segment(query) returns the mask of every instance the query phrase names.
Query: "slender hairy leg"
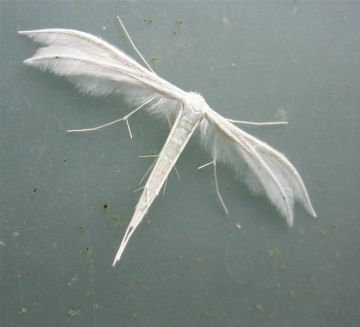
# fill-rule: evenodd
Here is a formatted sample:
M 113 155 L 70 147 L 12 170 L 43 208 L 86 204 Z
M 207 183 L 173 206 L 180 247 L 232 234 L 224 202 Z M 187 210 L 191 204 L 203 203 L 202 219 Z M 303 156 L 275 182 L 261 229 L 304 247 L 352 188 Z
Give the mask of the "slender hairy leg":
M 247 121 L 237 120 L 229 119 L 227 118 L 228 121 L 234 123 L 247 125 L 260 126 L 267 126 L 282 125 L 286 125 L 289 123 L 286 121 L 282 121 L 264 122 L 259 122 Z
M 215 151 L 213 160 L 205 164 L 198 167 L 199 170 L 211 165 L 213 165 L 214 178 L 215 184 L 216 192 L 221 204 L 224 209 L 225 212 L 228 216 L 228 210 L 222 197 L 219 188 L 217 176 L 216 161 L 216 150 Z M 216 143 L 216 138 L 215 141 Z M 216 149 L 216 145 L 215 148 Z
M 121 118 L 111 122 L 95 127 L 91 128 L 81 129 L 67 130 L 68 133 L 75 133 L 82 132 L 95 131 L 100 129 L 114 124 L 118 122 L 125 121 L 127 125 L 130 137 L 132 140 L 132 135 L 129 123 L 128 124 L 128 119 L 135 113 L 155 99 L 153 98 L 150 99 L 132 111 L 128 114 Z

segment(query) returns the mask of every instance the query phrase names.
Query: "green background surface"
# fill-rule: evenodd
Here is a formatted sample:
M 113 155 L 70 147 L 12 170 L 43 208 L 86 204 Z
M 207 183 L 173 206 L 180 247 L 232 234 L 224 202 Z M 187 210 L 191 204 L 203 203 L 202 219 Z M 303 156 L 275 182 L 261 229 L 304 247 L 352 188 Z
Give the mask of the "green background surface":
M 0 143 L 0 327 L 77 326 L 95 327 L 132 326 L 358 326 L 360 315 L 359 186 L 360 38 L 360 3 L 356 1 L 188 1 L 2 1 L 0 5 Z M 285 153 L 301 172 L 319 219 L 313 219 L 298 205 L 295 209 L 295 226 L 291 229 L 264 197 L 253 196 L 228 166 L 219 165 L 219 183 L 230 214 L 225 215 L 216 196 L 211 168 L 196 170 L 211 159 L 194 137 L 177 164 L 181 179 L 180 183 L 174 173 L 170 176 L 164 196 L 159 197 L 131 241 L 120 264 L 115 269 L 110 264 L 141 193 L 133 193 L 151 161 L 137 156 L 159 152 L 168 134 L 167 123 L 140 112 L 130 120 L 135 139 L 130 140 L 124 123 L 90 134 L 68 135 L 66 129 L 91 127 L 119 118 L 131 109 L 118 97 L 96 98 L 80 94 L 65 80 L 23 65 L 22 61 L 32 55 L 38 45 L 17 34 L 17 30 L 57 27 L 79 29 L 102 37 L 133 55 L 115 18 L 120 14 L 135 42 L 158 74 L 183 89 L 200 91 L 212 108 L 227 117 L 245 120 L 289 120 L 288 127 L 254 127 L 245 129 Z

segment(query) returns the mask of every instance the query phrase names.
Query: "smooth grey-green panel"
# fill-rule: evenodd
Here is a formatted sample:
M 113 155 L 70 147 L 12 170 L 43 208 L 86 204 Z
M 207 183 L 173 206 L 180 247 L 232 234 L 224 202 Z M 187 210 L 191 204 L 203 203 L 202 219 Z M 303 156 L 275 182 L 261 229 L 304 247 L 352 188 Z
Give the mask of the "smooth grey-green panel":
M 0 6 L 0 185 L 0 327 L 65 326 L 278 326 L 357 326 L 360 318 L 359 194 L 360 48 L 360 3 L 355 1 L 15 1 L 1 1 Z M 244 120 L 289 120 L 287 127 L 254 127 L 245 129 L 285 153 L 301 172 L 319 218 L 313 219 L 298 205 L 295 209 L 295 225 L 291 229 L 264 197 L 252 195 L 229 167 L 219 165 L 219 181 L 222 194 L 231 214 L 225 215 L 216 196 L 211 167 L 200 171 L 196 168 L 211 159 L 194 136 L 177 165 L 181 180 L 174 173 L 170 176 L 164 196 L 159 197 L 131 241 L 119 266 L 112 268 L 112 260 L 140 194 L 134 191 L 152 160 L 137 157 L 159 152 L 169 131 L 167 123 L 141 112 L 130 120 L 135 139 L 130 140 L 125 124 L 121 124 L 93 133 L 68 135 L 66 129 L 91 127 L 119 118 L 131 109 L 120 97 L 90 97 L 81 94 L 66 80 L 23 65 L 22 61 L 32 55 L 37 45 L 17 34 L 17 30 L 53 27 L 74 28 L 98 35 L 134 56 L 115 19 L 120 14 L 136 44 L 158 74 L 184 89 L 199 91 L 213 108 L 226 117 Z

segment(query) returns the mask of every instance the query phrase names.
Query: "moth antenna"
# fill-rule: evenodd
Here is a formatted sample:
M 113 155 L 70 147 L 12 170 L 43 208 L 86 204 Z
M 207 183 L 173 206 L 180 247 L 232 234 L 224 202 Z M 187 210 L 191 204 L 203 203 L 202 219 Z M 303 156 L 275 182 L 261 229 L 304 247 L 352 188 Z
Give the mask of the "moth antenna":
M 145 59 L 141 53 L 136 46 L 126 28 L 119 15 L 117 18 L 122 29 L 130 44 L 133 48 L 136 53 L 140 58 L 146 66 L 151 72 L 155 73 L 154 71 Z

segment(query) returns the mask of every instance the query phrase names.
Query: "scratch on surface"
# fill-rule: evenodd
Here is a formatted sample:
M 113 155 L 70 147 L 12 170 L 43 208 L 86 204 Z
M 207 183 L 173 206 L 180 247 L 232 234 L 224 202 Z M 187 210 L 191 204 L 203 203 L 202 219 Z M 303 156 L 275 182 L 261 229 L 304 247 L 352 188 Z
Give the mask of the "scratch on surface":
M 230 261 L 229 257 L 231 256 L 229 252 L 231 251 L 231 246 L 229 245 L 227 245 L 225 249 L 225 266 L 227 274 L 230 276 L 231 280 L 233 280 L 235 283 L 240 284 L 241 282 L 234 274 L 232 270 Z M 239 228 L 237 225 L 236 223 L 236 227 Z M 241 226 L 240 227 L 241 229 Z
M 16 262 L 16 266 L 17 274 L 16 272 L 18 290 L 19 294 L 19 300 L 20 308 L 19 312 L 21 313 L 25 313 L 28 311 L 27 310 L 24 305 L 24 297 L 22 281 L 21 279 L 20 266 L 19 260 L 17 260 Z M 19 258 L 19 252 L 18 254 L 19 248 L 17 239 L 19 236 L 20 235 L 18 231 L 16 231 L 13 233 L 16 256 L 14 257 Z
M 10 111 L 14 113 L 15 112 L 20 114 L 20 118 L 22 125 L 23 129 L 25 129 L 26 125 L 24 117 L 24 111 L 22 110 L 18 110 L 15 106 L 11 106 L 10 109 Z M 31 106 L 30 105 L 29 102 L 26 97 L 25 100 L 27 107 Z
M 38 159 L 39 160 L 42 158 L 47 149 L 48 142 L 48 138 L 50 121 L 54 120 L 55 121 L 56 121 L 58 128 L 59 126 L 60 135 L 64 134 L 65 129 L 61 121 L 56 115 L 52 114 L 48 114 L 46 120 L 44 131 L 43 142 L 42 146 L 40 146 L 39 154 Z
M 236 283 L 240 284 L 242 282 L 236 278 L 233 273 L 228 260 L 226 260 L 225 263 L 226 266 L 226 270 L 231 279 Z

